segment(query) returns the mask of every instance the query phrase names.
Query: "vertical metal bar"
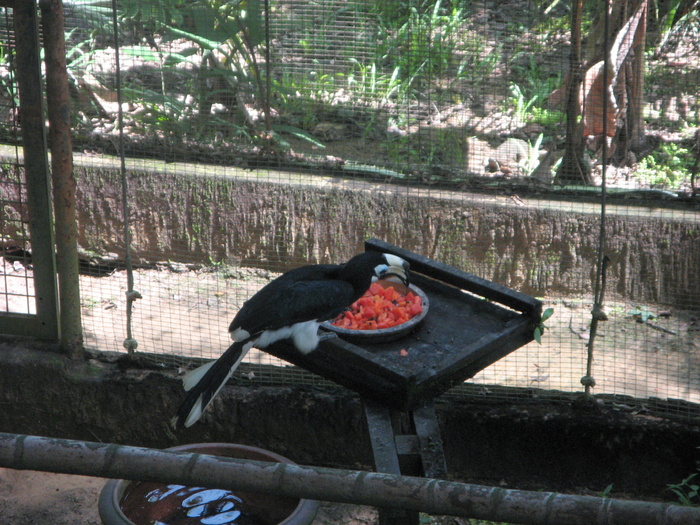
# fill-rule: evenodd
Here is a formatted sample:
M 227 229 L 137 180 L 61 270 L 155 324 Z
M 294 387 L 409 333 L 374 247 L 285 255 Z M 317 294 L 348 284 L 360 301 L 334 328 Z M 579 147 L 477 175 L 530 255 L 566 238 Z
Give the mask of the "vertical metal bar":
M 73 167 L 70 108 L 65 51 L 64 22 L 63 8 L 61 0 L 40 0 L 45 55 L 49 133 L 51 148 L 51 164 L 53 181 L 56 247 L 56 260 L 60 292 L 59 300 L 61 344 L 62 349 L 73 358 L 79 358 L 82 354 L 82 329 L 80 303 L 79 274 L 79 263 L 77 247 L 76 198 L 76 183 Z
M 11 327 L 12 333 L 56 340 L 60 337 L 58 310 L 56 271 L 54 248 L 54 237 L 51 212 L 50 185 L 44 116 L 39 48 L 38 19 L 36 5 L 33 0 L 16 1 L 13 11 L 16 37 L 17 77 L 20 99 L 20 111 L 28 205 L 30 212 L 29 221 L 37 316 L 25 316 Z

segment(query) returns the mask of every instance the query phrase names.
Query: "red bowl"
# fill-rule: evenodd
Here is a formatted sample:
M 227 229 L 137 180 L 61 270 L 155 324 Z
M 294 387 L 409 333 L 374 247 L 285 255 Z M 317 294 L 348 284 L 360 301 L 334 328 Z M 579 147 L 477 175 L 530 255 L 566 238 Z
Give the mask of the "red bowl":
M 226 492 L 193 487 L 124 480 L 109 480 L 100 494 L 98 505 L 100 517 L 105 525 L 141 525 L 147 523 L 200 523 L 200 519 L 187 517 L 182 511 L 189 508 L 186 499 L 200 498 L 205 500 L 215 492 L 222 493 Z M 284 496 L 239 492 L 219 496 L 221 500 L 229 499 L 236 502 L 233 506 L 243 505 L 265 523 L 272 523 L 280 525 L 309 525 L 314 521 L 319 505 L 317 501 L 291 498 Z M 221 443 L 203 443 L 174 447 L 167 450 L 206 454 L 252 460 L 287 463 L 292 463 L 289 459 L 269 451 L 244 445 Z M 238 518 L 233 518 L 233 524 Z

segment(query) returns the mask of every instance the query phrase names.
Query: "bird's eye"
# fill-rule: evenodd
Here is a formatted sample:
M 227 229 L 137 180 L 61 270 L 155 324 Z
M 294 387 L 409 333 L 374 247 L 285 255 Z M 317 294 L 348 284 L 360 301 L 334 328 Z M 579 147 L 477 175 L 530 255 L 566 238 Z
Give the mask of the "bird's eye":
M 389 267 L 385 264 L 380 264 L 375 267 L 375 275 L 380 276 L 388 271 Z

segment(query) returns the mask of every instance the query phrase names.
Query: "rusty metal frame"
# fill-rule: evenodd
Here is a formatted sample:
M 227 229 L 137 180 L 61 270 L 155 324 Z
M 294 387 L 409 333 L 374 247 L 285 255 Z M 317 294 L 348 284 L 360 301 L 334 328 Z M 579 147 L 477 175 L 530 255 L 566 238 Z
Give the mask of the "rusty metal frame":
M 36 306 L 36 314 L 0 313 L 0 332 L 6 334 L 37 337 L 43 339 L 58 340 L 60 336 L 58 309 L 58 289 L 56 275 L 55 245 L 52 219 L 51 192 L 45 121 L 46 112 L 42 92 L 42 79 L 40 61 L 40 47 L 37 5 L 34 0 L 9 2 L 5 0 L 3 4 L 13 8 L 16 40 L 16 55 L 18 66 L 16 74 L 20 98 L 21 127 L 28 207 L 30 211 L 29 223 Z

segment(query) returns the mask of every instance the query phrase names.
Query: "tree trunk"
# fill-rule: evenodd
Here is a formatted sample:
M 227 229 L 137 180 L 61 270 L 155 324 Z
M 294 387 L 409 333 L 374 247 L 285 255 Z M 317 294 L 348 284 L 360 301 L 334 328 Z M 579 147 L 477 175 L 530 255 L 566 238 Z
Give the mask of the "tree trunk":
M 582 80 L 581 45 L 581 24 L 583 8 L 583 0 L 576 0 L 573 5 L 571 23 L 571 43 L 569 83 L 567 89 L 566 106 L 567 124 L 566 132 L 565 155 L 556 177 L 558 184 L 592 184 L 590 169 L 583 159 L 584 141 L 583 143 L 582 127 L 578 120 L 581 114 L 579 94 Z

